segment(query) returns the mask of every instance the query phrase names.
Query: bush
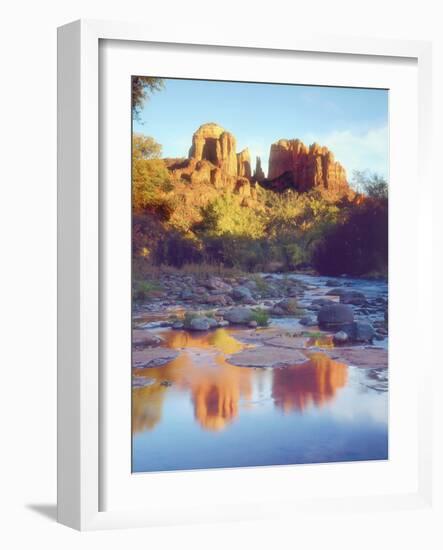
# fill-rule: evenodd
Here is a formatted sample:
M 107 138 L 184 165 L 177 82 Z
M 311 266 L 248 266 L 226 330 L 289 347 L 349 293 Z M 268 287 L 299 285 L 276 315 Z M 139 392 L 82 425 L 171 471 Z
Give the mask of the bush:
M 365 199 L 363 203 L 353 208 L 350 212 L 347 219 L 332 228 L 325 236 L 317 246 L 313 255 L 313 266 L 322 274 L 333 276 L 343 274 L 354 276 L 360 276 L 370 272 L 386 272 L 388 263 L 388 210 L 387 201 L 383 201 L 371 199 Z
M 133 288 L 133 297 L 135 301 L 143 301 L 149 299 L 154 294 L 162 290 L 161 285 L 156 281 L 151 281 L 146 280 L 142 281 L 135 281 Z
M 264 327 L 268 325 L 269 323 L 269 315 L 267 311 L 265 309 L 261 308 L 256 308 L 252 310 L 252 320 L 257 322 L 257 325 L 260 326 Z

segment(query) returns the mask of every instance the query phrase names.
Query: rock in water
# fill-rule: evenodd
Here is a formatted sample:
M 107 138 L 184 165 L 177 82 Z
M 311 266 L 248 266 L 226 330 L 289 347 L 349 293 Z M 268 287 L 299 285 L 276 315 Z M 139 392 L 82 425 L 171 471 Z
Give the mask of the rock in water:
M 349 335 L 352 340 L 356 342 L 372 342 L 375 335 L 375 330 L 373 326 L 366 322 L 355 321 L 352 325 Z
M 250 367 L 278 367 L 294 365 L 306 362 L 308 358 L 299 350 L 275 347 L 273 346 L 260 346 L 256 348 L 244 350 L 228 357 L 229 364 L 230 363 L 237 366 Z
M 189 325 L 189 329 L 193 331 L 206 331 L 210 329 L 211 328 L 211 324 L 209 319 L 205 317 L 195 317 L 190 321 Z
M 247 325 L 253 318 L 253 312 L 249 308 L 243 307 L 235 307 L 228 311 L 224 315 L 224 319 L 228 321 L 233 324 L 243 324 Z
M 363 293 L 359 291 L 355 291 L 351 290 L 351 291 L 346 290 L 340 294 L 340 303 L 345 304 L 360 305 L 365 303 L 366 302 L 366 298 L 364 294 Z
M 317 317 L 319 327 L 328 330 L 339 330 L 347 328 L 353 323 L 354 319 L 353 311 L 351 307 L 343 304 L 333 304 L 331 305 L 326 305 L 319 310 Z
M 347 333 L 344 331 L 340 331 L 336 333 L 333 335 L 334 342 L 341 344 L 342 344 L 348 341 L 349 337 Z

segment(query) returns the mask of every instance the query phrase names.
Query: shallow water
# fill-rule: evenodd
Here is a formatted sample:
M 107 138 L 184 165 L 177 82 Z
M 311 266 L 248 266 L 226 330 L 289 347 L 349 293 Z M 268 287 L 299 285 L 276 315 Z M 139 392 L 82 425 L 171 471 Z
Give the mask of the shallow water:
M 241 341 L 242 329 L 227 328 L 205 333 L 192 333 L 161 328 L 155 332 L 166 339 L 166 346 L 181 351 L 176 359 L 159 368 L 134 369 L 133 404 L 133 472 L 191 469 L 384 459 L 388 458 L 388 412 L 387 369 L 363 369 L 332 360 L 326 354 L 308 349 L 309 362 L 290 367 L 261 369 L 231 366 L 225 357 L 251 345 Z M 308 345 L 319 345 L 319 341 L 310 341 Z

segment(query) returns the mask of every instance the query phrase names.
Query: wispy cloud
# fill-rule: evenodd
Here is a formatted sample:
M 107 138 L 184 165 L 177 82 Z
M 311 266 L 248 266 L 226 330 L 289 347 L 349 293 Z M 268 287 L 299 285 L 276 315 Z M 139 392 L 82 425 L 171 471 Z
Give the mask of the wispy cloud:
M 326 145 L 334 154 L 336 158 L 346 169 L 349 177 L 351 177 L 354 170 L 367 170 L 380 174 L 381 176 L 388 177 L 389 158 L 389 135 L 387 125 L 382 127 L 371 129 L 364 133 L 360 134 L 347 130 L 341 131 L 336 131 L 323 135 L 309 135 L 309 141 L 316 141 L 322 145 Z

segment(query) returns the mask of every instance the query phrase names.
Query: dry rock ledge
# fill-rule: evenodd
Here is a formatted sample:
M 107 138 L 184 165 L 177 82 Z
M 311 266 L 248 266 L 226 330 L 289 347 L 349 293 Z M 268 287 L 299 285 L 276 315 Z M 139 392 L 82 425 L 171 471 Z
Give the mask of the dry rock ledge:
M 176 358 L 180 353 L 176 350 L 165 348 L 160 348 L 148 348 L 138 351 L 133 351 L 132 364 L 133 368 L 149 368 L 162 366 Z
M 245 367 L 281 367 L 294 365 L 308 361 L 308 357 L 299 350 L 286 348 L 282 348 L 271 346 L 261 346 L 256 348 L 244 350 L 240 352 L 227 357 L 228 362 L 233 365 Z

